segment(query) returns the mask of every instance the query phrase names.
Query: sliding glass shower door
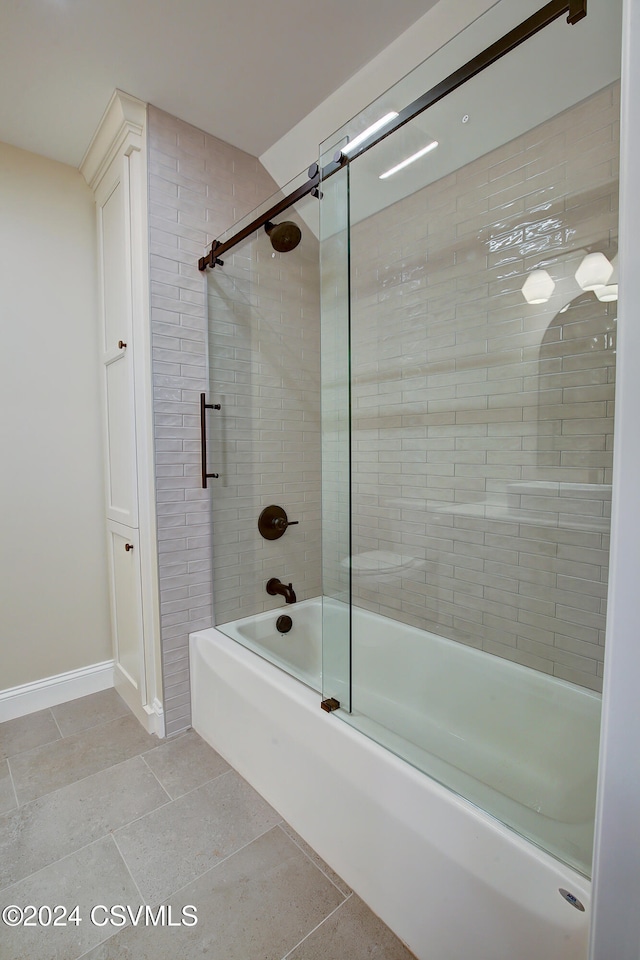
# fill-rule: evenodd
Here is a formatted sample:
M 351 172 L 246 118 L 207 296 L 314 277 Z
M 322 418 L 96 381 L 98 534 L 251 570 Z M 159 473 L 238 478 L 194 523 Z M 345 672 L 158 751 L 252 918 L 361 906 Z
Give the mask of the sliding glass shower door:
M 620 3 L 592 0 L 586 19 L 573 26 L 559 19 L 353 160 L 348 144 L 386 117 L 388 125 L 414 99 L 536 10 L 537 3 L 500 3 L 324 145 L 325 169 L 342 150 L 342 167 L 322 184 L 328 212 L 321 231 L 323 319 L 340 374 L 331 386 L 323 376 L 323 425 L 332 442 L 322 462 L 340 463 L 330 509 L 350 513 L 330 545 L 343 578 L 334 589 L 353 603 L 352 648 L 336 668 L 352 689 L 350 722 L 583 873 L 590 871 L 605 630 L 616 354 Z M 334 398 L 350 416 L 341 422 L 332 407 Z

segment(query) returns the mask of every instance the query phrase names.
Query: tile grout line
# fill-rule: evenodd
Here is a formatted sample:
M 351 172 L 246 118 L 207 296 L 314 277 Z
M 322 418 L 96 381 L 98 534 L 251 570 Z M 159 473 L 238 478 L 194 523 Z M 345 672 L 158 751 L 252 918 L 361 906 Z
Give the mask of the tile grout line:
M 124 764 L 130 762 L 139 758 L 142 759 L 142 754 L 134 754 L 133 756 L 117 762 L 78 779 L 70 782 L 38 796 L 17 806 L 24 807 L 54 795 L 62 790 L 72 787 L 77 784 L 84 782 L 92 777 L 97 776 Z M 17 798 L 17 789 L 16 791 L 16 800 Z M 15 811 L 7 811 L 10 813 Z
M 278 827 L 280 823 L 276 823 L 248 841 L 238 848 L 208 868 L 202 873 L 177 888 L 161 901 L 161 903 L 167 903 L 169 899 L 173 898 L 192 884 L 200 880 L 208 874 L 219 867 L 240 852 Z
M 348 897 L 339 904 L 324 918 L 297 943 L 280 959 L 285 960 L 300 946 L 317 930 L 330 918 L 339 910 L 344 906 L 350 897 Z
M 9 776 L 14 796 L 16 803 L 16 809 L 20 809 L 20 804 L 18 798 L 17 791 L 13 777 L 13 774 L 11 768 L 10 759 L 6 758 L 9 774 Z M 11 813 L 14 811 L 7 811 L 7 813 Z
M 133 759 L 137 757 L 142 757 L 144 753 L 151 752 L 146 749 L 138 753 L 135 753 L 123 760 L 119 760 L 84 776 L 78 778 L 60 786 L 32 798 L 24 803 L 29 803 L 33 802 L 74 784 L 82 782 L 90 777 L 105 771 Z M 89 728 L 85 731 L 81 731 L 68 737 L 64 737 L 19 753 L 14 755 L 13 759 L 21 757 L 40 749 L 64 742 L 69 742 L 73 737 L 82 736 L 89 731 L 98 729 L 99 726 L 104 726 L 123 718 L 116 718 L 112 721 L 108 721 L 104 724 L 97 725 Z
M 138 885 L 120 848 L 115 837 L 115 833 L 111 833 L 111 837 L 116 847 L 116 849 L 131 879 L 140 898 L 140 903 L 146 905 L 147 905 L 147 900 L 143 897 L 140 889 Z
M 228 765 L 229 769 L 223 771 L 215 776 L 208 779 L 176 797 L 172 797 L 164 787 L 155 773 L 149 766 L 145 759 L 146 754 L 142 754 L 138 755 L 144 760 L 147 766 L 156 778 L 169 797 L 172 803 L 185 797 L 188 796 L 192 793 L 230 773 L 235 773 L 240 777 L 242 776 L 230 765 Z
M 60 739 L 65 739 L 65 737 L 56 718 L 52 708 L 49 708 L 49 711 L 60 734 Z M 68 701 L 71 702 L 73 701 Z
M 59 734 L 59 737 L 19 751 L 11 755 L 12 759 L 34 751 L 43 747 L 48 747 L 63 740 L 68 740 L 74 736 L 78 736 L 127 716 L 136 716 L 127 708 L 126 712 L 116 717 L 93 724 L 67 735 L 63 734 L 52 708 L 47 708 L 54 722 Z M 74 701 L 67 701 L 56 706 L 63 706 Z M 11 720 L 0 723 L 0 727 L 5 723 L 13 722 Z M 33 714 L 26 714 L 26 718 Z M 41 711 L 34 711 L 31 713 L 36 713 Z M 7 756 L 3 759 L 11 759 Z
M 2 759 L 10 760 L 11 759 L 15 760 L 15 759 L 33 751 L 46 747 L 50 747 L 54 744 L 59 743 L 64 739 L 61 735 L 54 739 L 41 743 L 29 748 L 20 750 L 9 755 L 5 755 Z M 8 722 L 12 721 L 3 721 Z
M 173 799 L 158 777 L 152 769 L 147 762 L 145 758 L 145 754 L 141 754 L 140 757 L 145 766 L 154 778 L 160 787 L 169 799 L 169 802 L 173 802 Z M 165 804 L 160 806 L 167 805 Z
M 68 742 L 75 737 L 79 737 L 97 729 L 102 726 L 106 726 L 121 720 L 125 717 L 132 717 L 139 724 L 140 729 L 144 731 L 144 727 L 139 722 L 133 713 L 129 713 L 112 719 L 103 723 L 88 727 L 75 733 L 52 740 L 21 751 L 13 755 L 13 758 L 21 757 L 40 749 L 64 742 Z M 148 749 L 142 752 L 149 752 Z
M 60 731 L 61 739 L 66 740 L 77 735 L 81 735 L 90 731 L 130 716 L 135 718 L 135 715 L 125 703 L 126 711 L 111 718 L 94 723 L 68 734 L 64 734 L 53 712 L 53 708 L 49 708 L 58 729 Z M 57 706 L 64 706 L 75 701 L 66 701 L 65 703 L 56 705 Z M 58 741 L 50 741 L 53 743 Z
M 110 830 L 90 840 L 68 853 L 66 853 L 29 874 L 4 886 L 0 885 L 0 892 L 15 884 L 34 877 L 40 872 L 85 849 L 95 843 L 108 837 L 113 837 L 116 832 L 142 820 L 145 817 L 169 805 L 173 802 L 170 797 L 166 802 L 160 804 L 156 807 L 121 825 L 114 830 Z M 34 803 L 43 798 L 38 798 L 23 805 L 22 809 L 32 803 Z M 16 813 L 15 809 L 1 816 L 10 815 Z M 72 786 L 83 781 L 76 781 L 66 786 Z M 122 763 L 126 763 L 132 760 L 138 759 L 138 757 L 134 757 Z M 48 794 L 43 796 L 50 796 L 57 791 L 52 791 L 52 794 Z M 123 859 L 121 852 L 118 847 L 118 851 Z M 63 787 L 59 788 L 59 790 L 66 789 Z M 97 773 L 102 773 L 102 770 Z M 83 779 L 89 779 L 89 777 Z
M 281 823 L 286 823 L 290 826 L 284 818 L 278 826 L 282 831 L 301 851 L 309 860 L 338 891 L 345 900 L 349 898 L 353 892 L 351 889 L 349 894 L 344 894 L 343 892 L 332 879 L 313 859 L 303 848 L 297 841 L 286 832 L 281 825 Z M 340 877 L 343 883 L 348 887 L 345 881 Z M 332 869 L 327 863 L 326 865 L 328 869 Z M 320 856 L 316 852 L 316 856 Z
M 91 774 L 86 777 L 68 784 L 40 797 L 33 799 L 35 800 L 28 801 L 20 807 L 20 805 L 15 809 L 8 811 L 4 814 L 0 815 L 0 823 L 4 816 L 10 816 L 16 813 L 18 809 L 24 810 L 24 808 L 39 801 L 54 795 L 54 794 L 91 778 L 91 777 L 99 775 L 107 770 L 110 770 L 117 766 L 123 765 L 139 758 L 142 759 L 142 755 L 137 755 L 119 763 L 93 774 Z M 10 886 L 14 883 L 22 882 L 22 881 L 34 876 L 42 869 L 44 869 L 76 853 L 97 841 L 111 835 L 116 831 L 110 830 L 96 837 L 72 851 L 70 853 L 66 853 L 35 871 L 7 885 Z M 173 802 L 169 796 L 168 800 L 160 804 L 156 807 L 140 815 L 116 828 L 116 830 L 124 829 L 130 825 L 137 822 L 155 811 L 163 808 Z M 0 891 L 7 888 L 0 886 Z M 15 787 L 14 792 L 15 794 Z
M 37 870 L 27 876 L 0 887 L 0 893 L 3 893 L 10 888 L 27 880 L 31 880 L 54 865 L 62 862 L 67 859 L 76 855 L 94 844 L 99 842 L 112 835 L 108 833 L 91 840 L 69 853 L 65 854 L 54 861 L 41 867 Z

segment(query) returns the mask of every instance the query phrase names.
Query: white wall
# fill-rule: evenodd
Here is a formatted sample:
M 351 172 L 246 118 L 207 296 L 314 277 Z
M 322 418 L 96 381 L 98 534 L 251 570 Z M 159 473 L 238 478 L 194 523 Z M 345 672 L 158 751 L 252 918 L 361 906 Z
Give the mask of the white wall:
M 0 690 L 111 659 L 104 521 L 101 428 L 99 400 L 95 255 L 95 210 L 93 196 L 77 169 L 0 143 L 0 312 L 2 336 L 0 359 L 0 586 Z

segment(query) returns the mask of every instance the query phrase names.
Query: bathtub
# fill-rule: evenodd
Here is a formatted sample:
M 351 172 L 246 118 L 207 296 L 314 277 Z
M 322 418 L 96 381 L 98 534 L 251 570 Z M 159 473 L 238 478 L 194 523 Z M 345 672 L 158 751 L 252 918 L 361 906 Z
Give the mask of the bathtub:
M 537 844 L 582 864 L 591 844 L 599 706 L 598 695 L 477 651 L 361 610 L 353 610 L 353 714 L 320 710 L 320 637 L 322 600 L 316 599 L 190 635 L 193 725 L 202 737 L 221 753 L 281 814 L 407 944 L 420 960 L 587 960 L 590 883 L 579 871 L 562 863 Z M 295 627 L 282 637 L 274 628 L 278 614 L 290 613 Z M 560 888 L 582 903 L 584 912 L 561 896 Z M 325 695 L 339 695 L 339 677 L 335 692 L 325 677 Z M 499 822 L 513 823 L 519 834 Z

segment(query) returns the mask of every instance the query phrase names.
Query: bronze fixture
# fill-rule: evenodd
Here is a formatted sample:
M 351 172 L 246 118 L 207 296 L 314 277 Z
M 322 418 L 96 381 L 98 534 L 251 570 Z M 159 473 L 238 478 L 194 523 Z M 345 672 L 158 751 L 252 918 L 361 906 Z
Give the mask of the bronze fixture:
M 125 551 L 128 552 L 133 550 L 134 548 L 133 544 L 129 543 L 126 543 L 125 546 Z
M 276 627 L 278 631 L 282 634 L 286 634 L 292 629 L 293 623 L 292 618 L 287 615 L 282 615 L 278 617 L 276 623 Z
M 320 705 L 322 709 L 329 713 L 334 711 L 340 707 L 340 703 L 337 699 L 333 698 L 328 698 L 321 701 Z
M 123 349 L 127 346 L 126 342 L 120 340 L 119 339 L 118 344 L 119 349 Z
M 279 578 L 271 578 L 266 585 L 266 590 L 268 594 L 273 596 L 280 595 L 284 597 L 287 604 L 296 603 L 296 595 L 290 582 L 288 585 L 282 583 Z
M 278 252 L 288 252 L 296 248 L 302 238 L 302 234 L 298 225 L 292 221 L 284 221 L 278 224 L 268 221 L 264 225 L 265 231 L 269 236 L 273 249 Z
M 258 229 L 282 213 L 301 199 L 310 194 L 318 199 L 322 196 L 319 187 L 321 173 L 317 163 L 313 163 L 309 168 L 308 175 L 309 179 L 290 194 L 283 198 L 244 227 L 227 240 L 223 241 L 217 239 L 212 242 L 211 249 L 207 255 L 199 259 L 198 267 L 201 272 L 209 267 L 213 268 L 217 265 L 223 266 L 223 261 L 219 260 L 220 255 L 250 236 Z
M 200 393 L 200 419 L 201 441 L 201 466 L 202 488 L 207 488 L 207 478 L 219 478 L 219 473 L 207 472 L 207 458 L 206 415 L 206 409 L 221 410 L 221 404 L 206 404 L 206 393 Z
M 270 505 L 262 510 L 258 522 L 258 529 L 263 538 L 270 540 L 274 540 L 280 538 L 285 532 L 288 526 L 293 525 L 297 525 L 299 521 L 289 521 L 286 513 L 282 507 L 275 505 Z

